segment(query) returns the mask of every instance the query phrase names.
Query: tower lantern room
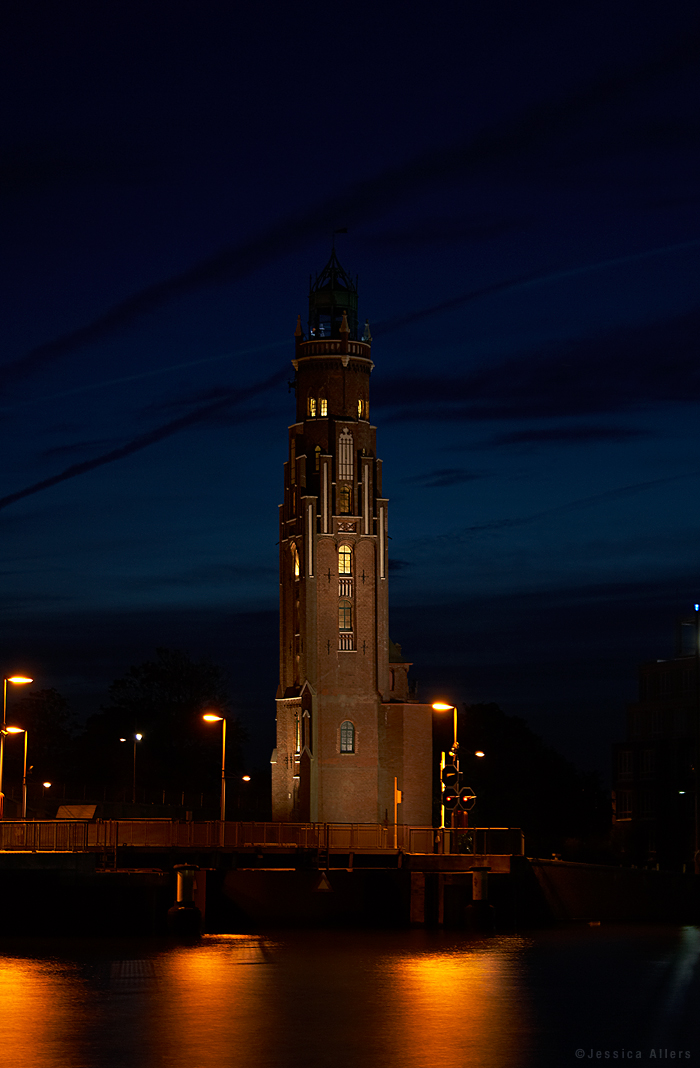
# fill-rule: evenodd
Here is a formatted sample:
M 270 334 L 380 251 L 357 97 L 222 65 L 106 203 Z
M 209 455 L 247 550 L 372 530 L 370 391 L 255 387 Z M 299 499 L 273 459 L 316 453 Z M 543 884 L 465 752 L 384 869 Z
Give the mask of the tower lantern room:
M 340 265 L 334 247 L 329 261 L 315 279 L 310 279 L 308 328 L 310 339 L 331 338 L 341 338 L 340 331 L 345 313 L 350 339 L 356 340 L 358 336 L 358 302 L 357 279 L 353 280 Z

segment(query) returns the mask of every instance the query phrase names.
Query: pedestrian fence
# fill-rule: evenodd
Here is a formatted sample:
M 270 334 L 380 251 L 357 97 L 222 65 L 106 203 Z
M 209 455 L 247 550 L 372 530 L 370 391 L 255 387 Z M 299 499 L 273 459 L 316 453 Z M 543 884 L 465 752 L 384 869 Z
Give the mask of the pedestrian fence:
M 192 821 L 177 821 L 166 819 L 130 819 L 124 820 L 36 820 L 0 820 L 0 851 L 47 852 L 104 851 L 122 847 L 134 847 L 160 849 L 182 848 L 221 849 L 232 850 L 245 847 L 306 849 L 346 853 L 375 853 L 400 851 L 413 854 L 454 853 L 481 855 L 511 855 L 524 853 L 523 833 L 519 828 L 488 828 L 448 829 L 402 825 L 367 824 Z

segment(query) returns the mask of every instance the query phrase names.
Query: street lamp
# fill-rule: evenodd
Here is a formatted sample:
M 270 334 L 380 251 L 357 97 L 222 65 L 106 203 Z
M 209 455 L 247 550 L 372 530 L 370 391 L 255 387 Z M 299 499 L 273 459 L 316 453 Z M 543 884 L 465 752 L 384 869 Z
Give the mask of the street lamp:
M 441 701 L 432 702 L 432 710 L 439 712 L 446 712 L 453 711 L 454 715 L 453 722 L 453 746 L 450 752 L 455 762 L 457 769 L 459 768 L 457 757 L 458 747 L 457 724 L 457 707 Z M 443 774 L 446 764 L 446 755 L 444 751 L 441 754 L 440 769 L 441 791 L 441 829 L 445 829 L 445 807 L 442 801 L 442 797 L 444 789 L 442 782 Z
M 3 678 L 3 706 L 2 729 L 0 733 L 0 819 L 4 818 L 4 796 L 2 788 L 3 778 L 4 750 L 4 742 L 6 723 L 7 701 L 7 686 L 8 682 L 14 685 L 23 685 L 32 683 L 34 680 L 28 677 L 19 675 L 12 676 Z
M 225 796 L 225 760 L 226 738 L 226 718 L 214 713 L 205 713 L 202 718 L 209 723 L 222 722 L 222 754 L 221 777 L 221 789 L 220 818 L 222 826 L 222 834 L 225 820 L 226 803 Z
M 27 807 L 27 756 L 28 730 L 17 727 L 5 727 L 3 733 L 14 734 L 24 733 L 24 747 L 23 770 L 22 805 L 22 819 L 26 821 Z
M 132 803 L 136 804 L 136 750 L 137 742 L 141 741 L 144 736 L 140 733 L 133 734 L 133 778 L 132 799 Z M 128 738 L 121 737 L 119 742 L 126 742 Z

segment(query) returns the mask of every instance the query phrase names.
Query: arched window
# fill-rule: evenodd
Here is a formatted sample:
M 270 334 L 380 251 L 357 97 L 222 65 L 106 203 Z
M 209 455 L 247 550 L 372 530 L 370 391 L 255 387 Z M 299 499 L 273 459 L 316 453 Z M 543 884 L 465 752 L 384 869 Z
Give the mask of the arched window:
M 317 402 L 315 398 L 310 396 L 308 399 L 308 415 L 312 418 L 316 417 L 317 409 Z
M 358 418 L 362 420 L 364 413 L 364 402 L 362 399 L 358 399 L 357 410 Z
M 339 631 L 352 631 L 352 606 L 350 601 L 346 600 L 341 600 L 339 603 Z
M 298 579 L 300 576 L 300 565 L 298 549 L 294 543 L 290 546 L 293 566 L 293 571 L 295 579 Z
M 339 437 L 338 462 L 338 479 L 350 481 L 353 479 L 353 439 L 351 434 L 347 428 L 344 428 Z
M 344 484 L 339 486 L 338 491 L 338 502 L 339 514 L 343 514 L 347 515 L 351 514 L 351 489 L 349 485 Z
M 321 446 L 317 445 L 314 450 L 315 460 L 315 471 L 319 472 L 320 468 Z
M 349 721 L 345 721 L 341 724 L 340 733 L 340 753 L 355 753 L 355 729 L 353 724 Z
M 339 545 L 338 554 L 338 565 L 339 575 L 352 575 L 352 550 L 350 545 L 346 544 Z
M 327 417 L 328 413 L 328 402 L 325 397 L 321 397 L 319 400 L 320 417 Z

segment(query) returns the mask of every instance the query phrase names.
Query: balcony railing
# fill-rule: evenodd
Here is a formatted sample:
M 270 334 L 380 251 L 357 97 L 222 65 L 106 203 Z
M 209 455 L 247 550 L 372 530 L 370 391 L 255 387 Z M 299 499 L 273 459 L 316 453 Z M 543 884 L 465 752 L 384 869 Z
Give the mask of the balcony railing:
M 353 592 L 353 581 L 351 577 L 341 577 L 339 580 L 339 597 L 351 597 Z
M 339 633 L 339 651 L 352 651 L 355 649 L 354 638 L 354 634 L 351 632 Z

